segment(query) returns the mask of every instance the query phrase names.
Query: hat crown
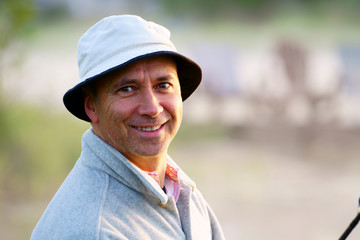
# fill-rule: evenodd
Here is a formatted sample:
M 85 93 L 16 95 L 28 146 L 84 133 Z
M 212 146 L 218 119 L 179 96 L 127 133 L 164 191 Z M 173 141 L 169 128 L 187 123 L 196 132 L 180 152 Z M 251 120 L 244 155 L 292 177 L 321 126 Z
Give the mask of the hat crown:
M 101 20 L 88 30 L 80 39 L 78 45 L 78 63 L 80 79 L 80 82 L 84 81 L 88 78 L 98 74 L 105 68 L 97 69 L 99 65 L 101 65 L 113 57 L 120 54 L 124 56 L 124 62 L 134 57 L 132 54 L 127 55 L 127 52 L 133 51 L 137 49 L 152 45 L 157 46 L 162 45 L 169 50 L 176 52 L 176 49 L 170 40 L 170 31 L 166 28 L 160 25 L 150 21 L 147 21 L 138 16 L 132 15 L 122 15 L 120 16 L 113 16 L 107 17 Z

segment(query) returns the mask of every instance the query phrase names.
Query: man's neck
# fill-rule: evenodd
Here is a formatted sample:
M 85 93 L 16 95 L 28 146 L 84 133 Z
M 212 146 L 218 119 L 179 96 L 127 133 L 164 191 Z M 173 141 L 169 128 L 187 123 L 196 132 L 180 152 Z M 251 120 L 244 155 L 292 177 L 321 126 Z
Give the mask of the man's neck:
M 166 169 L 167 155 L 165 154 L 164 156 L 160 157 L 150 157 L 142 158 L 144 157 L 133 159 L 129 159 L 133 164 L 142 170 L 148 172 L 152 172 L 156 171 L 157 174 L 159 178 L 159 182 L 161 187 L 163 188 L 164 184 Z

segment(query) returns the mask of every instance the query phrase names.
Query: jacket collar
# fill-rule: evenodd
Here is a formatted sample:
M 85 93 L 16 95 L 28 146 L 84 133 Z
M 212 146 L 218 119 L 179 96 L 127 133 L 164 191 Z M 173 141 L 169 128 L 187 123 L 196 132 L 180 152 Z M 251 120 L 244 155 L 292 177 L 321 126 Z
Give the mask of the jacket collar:
M 91 168 L 104 172 L 129 187 L 146 195 L 149 195 L 158 198 L 162 204 L 166 204 L 168 201 L 168 197 L 156 182 L 152 180 L 150 176 L 136 167 L 118 151 L 112 147 L 100 138 L 90 129 L 84 133 L 82 140 L 82 156 L 81 158 L 85 165 L 89 166 Z M 190 185 L 192 189 L 195 189 L 195 184 L 177 165 L 168 155 L 168 160 L 173 165 L 179 168 L 179 180 L 181 184 Z

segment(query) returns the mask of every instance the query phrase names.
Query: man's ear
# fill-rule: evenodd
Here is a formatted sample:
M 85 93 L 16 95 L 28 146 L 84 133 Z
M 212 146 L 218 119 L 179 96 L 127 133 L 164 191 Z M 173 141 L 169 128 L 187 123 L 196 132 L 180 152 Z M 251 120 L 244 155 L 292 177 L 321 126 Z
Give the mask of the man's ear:
M 84 105 L 85 111 L 87 115 L 90 119 L 92 123 L 96 123 L 99 121 L 96 110 L 96 103 L 94 98 L 87 90 L 83 90 L 84 92 Z

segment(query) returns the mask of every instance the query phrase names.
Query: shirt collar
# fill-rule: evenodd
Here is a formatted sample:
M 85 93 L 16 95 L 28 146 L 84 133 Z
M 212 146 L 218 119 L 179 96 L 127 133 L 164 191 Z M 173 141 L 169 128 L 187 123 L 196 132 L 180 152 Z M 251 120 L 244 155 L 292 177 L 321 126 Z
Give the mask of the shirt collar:
M 166 192 L 168 196 L 173 196 L 176 202 L 178 200 L 180 192 L 180 185 L 178 175 L 179 170 L 176 166 L 171 164 L 169 161 L 167 161 L 165 175 L 165 180 L 164 184 Z M 156 171 L 151 172 L 143 171 L 145 172 L 160 185 L 159 177 Z
M 171 165 L 171 163 L 167 162 L 166 166 L 165 177 L 169 178 L 170 179 L 175 182 L 178 182 L 178 173 L 179 169 L 175 166 Z M 159 177 L 157 172 L 155 171 L 150 172 L 146 171 L 143 172 L 145 172 L 150 176 L 160 185 Z

